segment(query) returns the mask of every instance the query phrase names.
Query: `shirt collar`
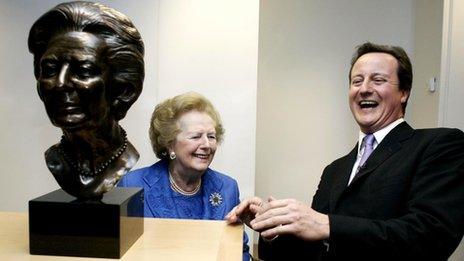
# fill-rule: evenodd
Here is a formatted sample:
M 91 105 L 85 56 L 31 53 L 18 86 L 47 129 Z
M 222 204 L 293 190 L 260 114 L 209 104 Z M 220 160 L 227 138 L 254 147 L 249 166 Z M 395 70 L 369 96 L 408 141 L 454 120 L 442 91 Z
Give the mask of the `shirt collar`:
M 387 135 L 391 130 L 401 123 L 405 121 L 404 118 L 399 118 L 385 127 L 373 133 L 373 134 L 375 138 L 375 144 L 378 145 Z M 359 131 L 359 135 L 358 142 L 359 146 L 358 147 L 358 154 L 360 151 L 362 142 L 365 136 L 367 136 L 367 134 L 366 134 L 361 131 Z

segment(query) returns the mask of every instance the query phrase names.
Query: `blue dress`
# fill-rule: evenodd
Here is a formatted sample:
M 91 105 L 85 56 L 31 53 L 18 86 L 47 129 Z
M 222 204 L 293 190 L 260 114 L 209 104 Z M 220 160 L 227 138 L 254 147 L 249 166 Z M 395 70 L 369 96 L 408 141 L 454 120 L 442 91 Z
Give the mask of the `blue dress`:
M 117 186 L 120 187 L 142 187 L 144 190 L 144 217 L 187 219 L 218 220 L 223 220 L 226 214 L 234 207 L 240 203 L 238 186 L 236 181 L 228 176 L 208 168 L 202 177 L 202 185 L 200 190 L 195 196 L 185 196 L 172 190 L 169 180 L 168 167 L 168 160 L 161 160 L 151 166 L 132 171 L 122 177 Z M 249 261 L 248 246 L 248 237 L 244 232 L 243 261 Z

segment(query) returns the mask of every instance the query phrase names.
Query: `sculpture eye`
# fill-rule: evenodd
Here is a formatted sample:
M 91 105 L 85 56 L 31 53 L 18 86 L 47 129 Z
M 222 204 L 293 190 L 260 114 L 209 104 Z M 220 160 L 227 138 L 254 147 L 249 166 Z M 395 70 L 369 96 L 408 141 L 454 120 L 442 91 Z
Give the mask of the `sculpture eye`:
M 74 72 L 76 76 L 80 79 L 84 79 L 89 78 L 96 76 L 100 73 L 99 69 L 94 65 L 90 63 L 84 63 L 77 65 Z
M 44 60 L 41 64 L 41 77 L 43 78 L 47 78 L 55 76 L 58 72 L 58 66 L 55 61 L 49 60 Z

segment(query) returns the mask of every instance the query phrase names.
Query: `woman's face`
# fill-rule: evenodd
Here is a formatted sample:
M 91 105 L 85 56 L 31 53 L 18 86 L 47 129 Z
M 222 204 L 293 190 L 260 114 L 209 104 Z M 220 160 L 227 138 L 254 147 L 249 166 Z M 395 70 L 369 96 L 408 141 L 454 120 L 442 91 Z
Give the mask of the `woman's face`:
M 38 92 L 45 105 L 48 116 L 54 125 L 61 128 L 72 129 L 86 127 L 94 128 L 100 126 L 108 121 L 110 106 L 106 98 L 105 85 L 108 72 L 108 68 L 105 63 L 103 55 L 106 45 L 101 39 L 92 34 L 84 32 L 69 32 L 57 36 L 50 41 L 45 52 L 40 61 L 40 74 L 38 80 Z
M 176 152 L 176 159 L 171 161 L 172 166 L 175 171 L 181 174 L 190 173 L 194 173 L 203 174 L 213 160 L 215 152 L 217 148 L 217 143 L 215 127 L 215 123 L 209 115 L 203 112 L 193 111 L 182 114 L 177 122 L 180 132 L 177 136 L 172 146 L 169 147 L 169 152 Z

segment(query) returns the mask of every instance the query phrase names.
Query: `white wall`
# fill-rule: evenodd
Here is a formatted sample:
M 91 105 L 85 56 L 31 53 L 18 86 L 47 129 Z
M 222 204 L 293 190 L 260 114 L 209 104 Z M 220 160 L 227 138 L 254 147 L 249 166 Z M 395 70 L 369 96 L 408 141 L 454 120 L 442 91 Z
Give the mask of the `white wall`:
M 442 61 L 441 72 L 441 81 L 439 111 L 439 125 L 441 126 L 458 128 L 464 131 L 464 119 L 463 115 L 464 109 L 464 85 L 462 84 L 464 81 L 464 32 L 464 1 L 458 0 L 444 0 L 443 31 Z M 464 240 L 462 240 L 458 248 L 454 253 L 449 260 L 452 261 L 464 260 Z
M 441 90 L 439 86 L 440 76 L 440 65 L 441 55 L 442 33 L 443 9 L 443 1 L 431 0 L 415 0 L 415 17 L 413 71 L 414 76 L 411 96 L 408 103 L 407 114 L 411 120 L 410 123 L 416 128 L 429 128 L 438 126 L 439 97 Z M 437 87 L 435 92 L 430 92 L 428 82 L 431 77 L 437 77 Z
M 445 126 L 458 128 L 464 131 L 464 118 L 462 113 L 464 112 L 464 88 L 463 84 L 464 80 L 464 7 L 464 1 L 445 0 L 445 20 L 443 29 L 444 37 L 442 60 L 442 92 L 440 96 L 440 125 Z
M 258 45 L 258 20 L 259 6 L 258 1 L 243 0 L 227 1 L 208 0 L 196 1 L 174 0 L 160 1 L 159 22 L 159 64 L 158 68 L 159 80 L 159 88 L 156 97 L 157 101 L 188 91 L 196 91 L 206 96 L 215 106 L 221 115 L 226 132 L 224 142 L 219 148 L 211 167 L 238 179 L 242 198 L 248 197 L 254 194 L 256 103 Z
M 152 164 L 155 160 L 148 138 L 148 123 L 155 104 L 165 98 L 190 90 L 201 92 L 214 103 L 221 114 L 226 130 L 225 140 L 213 163 L 213 167 L 237 179 L 243 196 L 251 196 L 254 192 L 254 140 L 256 116 L 257 47 L 258 35 L 258 2 L 246 0 L 225 2 L 221 4 L 211 1 L 141 0 L 137 1 L 107 0 L 102 2 L 120 11 L 130 17 L 140 32 L 145 44 L 146 77 L 142 94 L 121 123 L 128 133 L 129 138 L 142 156 L 135 168 Z M 61 135 L 59 129 L 51 125 L 35 88 L 36 82 L 33 75 L 32 57 L 27 48 L 27 38 L 30 27 L 38 17 L 62 0 L 7 0 L 0 2 L 0 33 L 4 38 L 0 45 L 0 101 L 2 105 L 0 111 L 0 121 L 2 132 L 0 136 L 1 151 L 0 158 L 1 171 L 0 178 L 0 211 L 26 211 L 29 200 L 59 187 L 45 165 L 43 154 L 46 149 L 59 141 Z

